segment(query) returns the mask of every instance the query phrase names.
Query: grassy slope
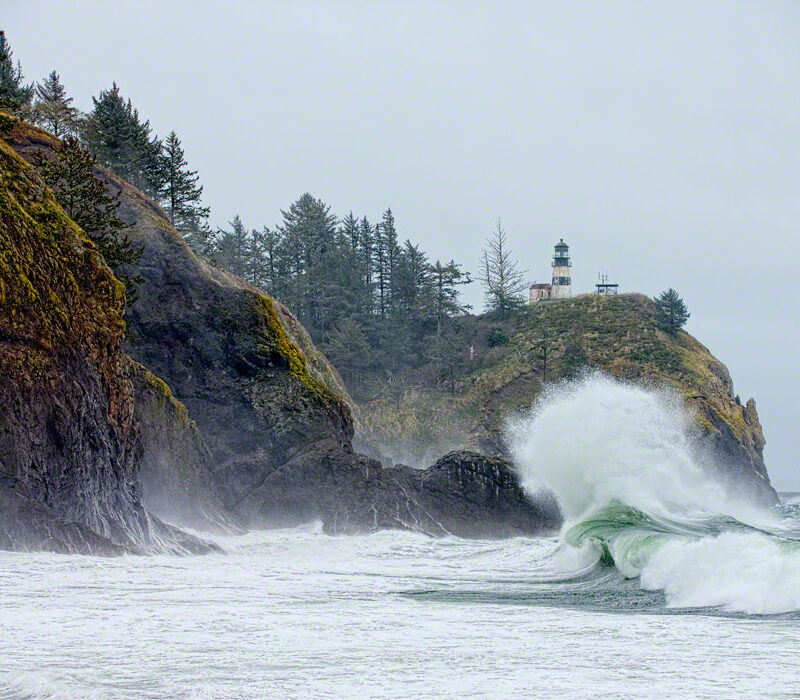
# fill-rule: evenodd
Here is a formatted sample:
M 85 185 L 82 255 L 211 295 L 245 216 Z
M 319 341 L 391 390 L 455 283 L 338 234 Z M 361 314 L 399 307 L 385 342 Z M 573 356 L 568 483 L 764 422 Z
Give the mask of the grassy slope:
M 430 390 L 432 367 L 424 367 L 408 376 L 403 395 L 376 401 L 362 407 L 365 439 L 401 456 L 405 452 L 422 459 L 423 445 L 433 443 L 441 449 L 469 446 L 491 452 L 502 452 L 502 428 L 506 417 L 534 403 L 545 385 L 561 379 L 571 370 L 565 356 L 569 346 L 581 348 L 588 365 L 627 380 L 648 385 L 673 387 L 681 393 L 696 416 L 699 430 L 709 435 L 729 431 L 748 453 L 760 455 L 764 442 L 753 400 L 743 407 L 736 399 L 726 367 L 689 333 L 668 334 L 658 328 L 653 301 L 644 296 L 635 294 L 612 297 L 583 295 L 570 300 L 527 307 L 501 325 L 485 317 L 471 317 L 461 321 L 465 366 L 457 375 L 454 393 L 441 386 Z M 500 325 L 511 338 L 507 346 L 489 348 L 486 338 L 490 328 Z M 470 345 L 475 349 L 474 360 L 467 359 Z M 547 347 L 546 369 L 542 348 Z

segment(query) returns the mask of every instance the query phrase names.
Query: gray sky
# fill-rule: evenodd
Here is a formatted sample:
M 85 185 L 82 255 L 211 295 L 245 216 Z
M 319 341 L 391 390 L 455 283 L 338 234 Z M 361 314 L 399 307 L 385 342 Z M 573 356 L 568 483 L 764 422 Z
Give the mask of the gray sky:
M 5 0 L 1 20 L 28 79 L 40 79 L 55 67 L 79 106 L 88 109 L 91 97 L 116 80 L 161 136 L 174 128 L 183 140 L 192 167 L 199 169 L 216 225 L 239 213 L 250 228 L 278 222 L 280 209 L 307 190 L 326 201 L 341 215 L 349 210 L 375 218 L 391 205 L 401 236 L 417 241 L 434 257 L 454 258 L 475 273 L 483 239 L 501 216 L 513 248 L 534 281 L 547 279 L 552 246 L 561 235 L 572 247 L 576 291 L 590 291 L 602 269 L 627 290 L 653 295 L 670 285 L 681 291 L 693 314 L 688 328 L 728 365 L 742 399 L 755 395 L 768 444 L 764 457 L 778 489 L 800 489 L 795 440 L 799 382 L 800 237 L 800 3 L 796 2 L 418 2 L 53 2 Z M 466 294 L 479 309 L 481 292 L 476 283 Z

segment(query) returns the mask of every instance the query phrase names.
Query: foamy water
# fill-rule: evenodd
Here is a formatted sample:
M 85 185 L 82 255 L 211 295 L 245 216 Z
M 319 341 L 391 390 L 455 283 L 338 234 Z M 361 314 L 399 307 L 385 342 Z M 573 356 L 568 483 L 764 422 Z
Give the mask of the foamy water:
M 673 396 L 645 391 L 596 376 L 555 393 L 514 426 L 516 460 L 531 491 L 547 484 L 558 496 L 568 518 L 560 537 L 486 541 L 429 538 L 414 533 L 388 532 L 356 537 L 327 537 L 317 525 L 219 540 L 228 553 L 198 557 L 163 556 L 110 558 L 0 553 L 0 698 L 465 697 L 797 697 L 796 681 L 800 678 L 800 500 L 771 511 L 755 508 L 718 486 L 695 456 L 686 433 L 687 418 Z
M 718 482 L 711 464 L 704 463 L 689 434 L 691 419 L 678 396 L 665 392 L 650 391 L 595 373 L 578 382 L 554 389 L 531 413 L 516 420 L 511 427 L 515 457 L 527 489 L 534 492 L 543 485 L 555 492 L 565 516 L 561 557 L 569 566 L 586 566 L 606 556 L 626 578 L 638 578 L 644 589 L 664 591 L 668 605 L 675 607 L 717 607 L 745 613 L 786 613 L 800 610 L 800 524 L 795 513 L 756 505 L 748 499 L 746 483 L 734 491 Z
M 129 557 L 114 559 L 36 554 L 0 554 L 0 643 L 3 653 L 0 697 L 189 698 L 270 697 L 511 697 L 523 694 L 547 697 L 720 697 L 789 696 L 796 691 L 800 624 L 795 617 L 759 618 L 669 611 L 662 597 L 612 573 L 558 584 L 534 580 L 547 577 L 557 541 L 543 539 L 479 542 L 452 539 L 436 540 L 409 533 L 387 532 L 371 536 L 332 538 L 308 528 L 250 535 L 225 542 L 231 553 L 204 557 Z

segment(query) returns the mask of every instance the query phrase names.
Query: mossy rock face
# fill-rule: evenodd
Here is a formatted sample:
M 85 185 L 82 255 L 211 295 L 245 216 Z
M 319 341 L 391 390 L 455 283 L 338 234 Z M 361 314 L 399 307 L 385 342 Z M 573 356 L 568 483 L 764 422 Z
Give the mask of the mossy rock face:
M 125 347 L 131 356 L 170 386 L 171 400 L 153 378 L 149 385 L 140 377 L 142 390 L 146 389 L 151 403 L 160 395 L 164 396 L 164 414 L 181 423 L 177 429 L 187 431 L 185 421 L 193 420 L 210 454 L 207 462 L 226 508 L 251 523 L 270 520 L 270 499 L 286 499 L 277 494 L 265 493 L 265 502 L 242 505 L 252 490 L 294 462 L 293 498 L 303 513 L 316 511 L 326 477 L 322 455 L 337 452 L 350 455 L 353 430 L 351 402 L 337 372 L 316 349 L 303 328 L 284 306 L 237 278 L 200 261 L 171 226 L 162 210 L 143 194 L 101 167 L 95 172 L 120 196 L 119 216 L 132 226 L 125 232 L 135 245 L 144 247 L 144 254 L 134 270 L 146 280 L 139 290 L 139 300 L 128 309 L 126 318 L 131 339 Z M 58 142 L 21 122 L 4 137 L 23 157 L 32 159 L 36 152 L 50 153 Z M 298 463 L 292 460 L 300 453 L 319 457 Z M 21 279 L 14 284 L 24 290 L 25 284 Z
M 138 363 L 131 361 L 127 372 L 135 391 L 135 416 L 139 429 L 141 449 L 141 461 L 137 476 L 144 505 L 149 512 L 168 522 L 181 526 L 218 534 L 235 534 L 241 532 L 239 525 L 227 512 L 221 501 L 216 487 L 211 478 L 211 455 L 195 422 L 190 419 L 187 408 L 175 397 L 167 384 Z
M 697 434 L 719 463 L 737 480 L 752 482 L 770 497 L 772 493 L 762 455 L 765 442 L 753 399 L 743 406 L 733 394 L 733 385 L 726 367 L 689 333 L 668 334 L 659 327 L 654 301 L 642 295 L 633 294 L 610 297 L 583 295 L 567 300 L 524 308 L 508 321 L 510 341 L 505 347 L 489 347 L 487 338 L 494 322 L 488 317 L 471 317 L 461 320 L 464 348 L 474 347 L 475 358 L 458 377 L 453 395 L 444 388 L 425 390 L 420 388 L 430 384 L 431 368 L 424 366 L 406 376 L 409 387 L 402 397 L 375 401 L 360 408 L 363 432 L 358 435 L 364 442 L 389 452 L 420 451 L 433 440 L 450 449 L 471 448 L 490 454 L 506 454 L 503 427 L 508 417 L 533 405 L 546 385 L 574 376 L 576 357 L 586 366 L 646 386 L 671 388 L 679 393 L 694 416 Z
M 132 225 L 125 233 L 145 251 L 134 272 L 145 278 L 137 303 L 127 310 L 130 355 L 141 364 L 127 366 L 127 380 L 132 380 L 136 399 L 125 403 L 139 437 L 144 467 L 140 475 L 145 497 L 157 512 L 189 524 L 192 518 L 217 520 L 219 515 L 247 526 L 288 525 L 319 518 L 329 533 L 360 532 L 384 528 L 413 529 L 435 535 L 451 532 L 474 536 L 501 536 L 538 533 L 553 526 L 553 513 L 530 504 L 514 479 L 493 463 L 425 471 L 385 468 L 377 461 L 352 453 L 353 405 L 339 376 L 286 307 L 240 280 L 197 259 L 157 206 L 142 193 L 100 167 L 95 173 L 121 196 L 120 217 Z M 36 129 L 18 121 L 4 137 L 21 156 L 32 159 L 36 152 L 51 153 L 58 142 Z M 35 303 L 63 303 L 63 289 L 41 290 L 20 277 L 12 283 Z M 38 370 L 39 357 L 30 360 L 29 374 Z
M 133 415 L 133 389 L 124 372 L 130 361 L 121 348 L 124 334 L 124 287 L 104 264 L 93 245 L 59 207 L 53 195 L 24 160 L 0 140 L 0 378 L 0 548 L 105 554 L 179 548 L 171 529 L 146 514 L 134 484 L 138 465 L 138 430 Z

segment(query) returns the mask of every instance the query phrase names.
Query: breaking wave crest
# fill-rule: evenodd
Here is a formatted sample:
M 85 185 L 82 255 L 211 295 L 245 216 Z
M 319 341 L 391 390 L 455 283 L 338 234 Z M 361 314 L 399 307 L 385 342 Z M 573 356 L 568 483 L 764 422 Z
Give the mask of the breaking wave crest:
M 553 390 L 532 411 L 509 426 L 515 459 L 522 471 L 525 486 L 531 493 L 547 487 L 554 492 L 565 515 L 562 540 L 555 564 L 557 575 L 568 577 L 592 567 L 613 566 L 622 578 L 639 580 L 643 589 L 664 591 L 668 605 L 680 608 L 711 607 L 757 615 L 800 611 L 800 521 L 784 512 L 755 505 L 744 492 L 736 493 L 716 479 L 691 442 L 690 420 L 678 395 L 631 386 L 597 373 Z

